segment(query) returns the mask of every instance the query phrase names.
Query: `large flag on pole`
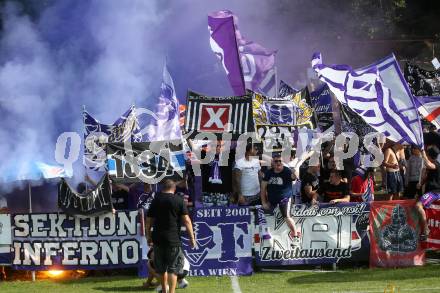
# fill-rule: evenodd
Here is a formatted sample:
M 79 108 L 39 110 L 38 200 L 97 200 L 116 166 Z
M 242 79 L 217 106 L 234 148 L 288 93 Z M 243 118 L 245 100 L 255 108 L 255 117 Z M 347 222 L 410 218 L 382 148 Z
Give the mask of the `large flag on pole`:
M 436 129 L 440 129 L 440 97 L 416 97 L 415 100 L 417 106 L 420 113 L 425 119 L 433 124 L 436 128 Z
M 234 93 L 237 96 L 245 95 L 245 86 L 240 64 L 240 57 L 238 51 L 238 47 L 236 38 L 234 21 L 233 16 L 229 11 L 217 11 L 208 15 L 208 26 L 210 33 L 210 44 L 212 49 L 216 56 L 220 59 L 225 70 Z
M 413 144 L 423 148 L 423 138 L 420 120 L 414 100 L 407 86 L 394 55 L 391 55 L 380 61 L 359 70 L 354 70 L 350 67 L 346 65 L 335 65 L 329 66 L 322 64 L 321 54 L 315 53 L 312 59 L 312 67 L 317 72 L 320 79 L 325 82 L 336 97 L 342 104 L 347 106 L 362 117 L 366 122 L 376 130 L 395 142 Z
M 176 94 L 172 78 L 165 63 L 163 71 L 163 77 L 161 85 L 161 91 L 158 100 L 157 106 L 154 112 L 148 111 L 148 113 L 138 113 L 139 124 L 142 131 L 142 141 L 150 141 L 180 140 L 182 135 L 180 125 L 180 116 L 179 103 Z
M 211 36 L 210 41 L 211 47 L 214 52 L 220 59 L 227 74 L 235 95 L 238 96 L 245 95 L 245 88 L 271 96 L 276 96 L 276 79 L 275 56 L 276 51 L 267 49 L 257 43 L 244 39 L 237 27 L 238 19 L 231 11 L 225 10 L 214 12 L 208 15 L 208 24 Z

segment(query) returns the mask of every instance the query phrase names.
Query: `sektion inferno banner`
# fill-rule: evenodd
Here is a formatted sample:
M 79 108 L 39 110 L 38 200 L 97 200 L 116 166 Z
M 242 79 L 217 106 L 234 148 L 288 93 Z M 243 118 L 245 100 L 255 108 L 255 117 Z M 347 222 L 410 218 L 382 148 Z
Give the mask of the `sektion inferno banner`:
M 129 267 L 137 267 L 141 258 L 141 248 L 146 245 L 145 237 L 141 235 L 138 215 L 138 211 L 120 211 L 115 214 L 109 213 L 98 216 L 79 216 L 73 217 L 63 213 L 51 213 L 17 214 L 12 215 L 12 254 L 13 260 L 12 264 L 14 269 L 32 270 L 61 269 L 65 270 L 72 269 L 105 269 Z
M 399 267 L 419 265 L 424 265 L 425 257 L 424 251 L 419 242 L 420 226 L 420 217 L 415 208 L 415 200 L 398 200 L 400 201 L 372 202 L 370 208 L 370 237 L 371 241 L 370 260 L 370 267 Z

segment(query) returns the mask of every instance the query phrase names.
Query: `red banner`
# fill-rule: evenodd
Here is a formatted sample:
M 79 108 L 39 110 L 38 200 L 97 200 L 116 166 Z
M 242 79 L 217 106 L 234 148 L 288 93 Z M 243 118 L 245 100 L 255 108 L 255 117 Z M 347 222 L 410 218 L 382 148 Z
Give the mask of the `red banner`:
M 370 210 L 370 267 L 401 267 L 419 265 L 423 265 L 425 260 L 424 250 L 420 244 L 419 240 L 420 228 L 420 216 L 414 206 L 415 200 L 399 200 L 397 201 L 375 201 L 371 203 Z
M 440 201 L 437 201 L 430 205 L 430 207 L 425 210 L 426 212 L 427 222 L 429 230 L 430 230 L 429 235 L 427 242 L 427 248 L 431 249 L 438 250 L 440 249 Z

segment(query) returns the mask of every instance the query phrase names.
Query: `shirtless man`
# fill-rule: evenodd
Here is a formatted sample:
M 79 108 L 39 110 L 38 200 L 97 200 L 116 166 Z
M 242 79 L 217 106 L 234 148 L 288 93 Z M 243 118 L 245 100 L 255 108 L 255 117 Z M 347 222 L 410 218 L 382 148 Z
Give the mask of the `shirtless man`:
M 393 144 L 385 148 L 384 155 L 384 160 L 383 165 L 386 171 L 386 177 L 388 196 L 388 200 L 398 199 L 400 198 L 400 194 L 403 190 L 403 180 L 401 176 L 399 162 L 404 162 L 404 156 L 402 156 L 402 152 L 400 152 L 398 144 Z

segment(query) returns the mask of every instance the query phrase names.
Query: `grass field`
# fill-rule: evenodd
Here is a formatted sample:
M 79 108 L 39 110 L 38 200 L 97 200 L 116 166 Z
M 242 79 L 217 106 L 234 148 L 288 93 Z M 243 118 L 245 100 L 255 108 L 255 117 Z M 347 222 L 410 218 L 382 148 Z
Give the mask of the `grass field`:
M 238 282 L 241 292 L 263 292 L 267 293 L 286 292 L 381 292 L 389 285 L 394 286 L 396 292 L 440 292 L 440 265 L 431 264 L 423 267 L 399 269 L 359 269 L 341 270 L 334 272 L 261 272 L 245 277 L 238 277 Z M 107 277 L 89 277 L 72 280 L 38 280 L 34 283 L 30 281 L 16 281 L 0 282 L 0 293 L 13 292 L 42 292 L 46 293 L 59 292 L 65 293 L 96 292 L 149 292 L 141 287 L 142 280 L 136 277 L 124 276 L 111 276 Z M 178 292 L 197 293 L 233 292 L 231 277 L 191 277 L 187 280 L 191 283 L 187 289 L 179 289 Z M 394 292 L 389 290 L 386 292 Z

